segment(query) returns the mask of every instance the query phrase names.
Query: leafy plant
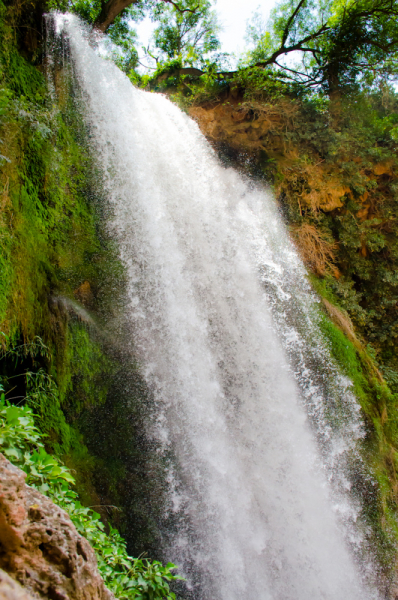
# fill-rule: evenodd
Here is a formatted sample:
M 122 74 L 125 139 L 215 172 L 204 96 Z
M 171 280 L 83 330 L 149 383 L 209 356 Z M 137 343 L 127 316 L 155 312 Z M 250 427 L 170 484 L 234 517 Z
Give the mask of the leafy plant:
M 78 531 L 90 542 L 97 556 L 99 570 L 108 588 L 121 600 L 175 600 L 175 594 L 170 591 L 169 583 L 182 578 L 171 572 L 177 568 L 171 562 L 164 566 L 159 562 L 143 558 L 132 558 L 127 554 L 126 543 L 117 530 L 110 525 L 107 533 L 98 513 L 82 505 L 76 493 L 73 489 L 74 478 L 68 469 L 53 456 L 47 453 L 44 447 L 43 436 L 35 425 L 33 410 L 27 405 L 20 407 L 9 404 L 5 398 L 3 387 L 0 384 L 0 449 L 9 460 L 27 474 L 27 483 L 49 497 L 58 505 L 67 511 Z

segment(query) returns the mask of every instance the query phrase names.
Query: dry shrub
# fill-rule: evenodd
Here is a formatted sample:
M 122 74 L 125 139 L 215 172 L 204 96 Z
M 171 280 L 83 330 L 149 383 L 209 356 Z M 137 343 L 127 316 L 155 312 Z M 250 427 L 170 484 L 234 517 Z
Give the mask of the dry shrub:
M 353 344 L 360 354 L 361 361 L 366 364 L 369 373 L 381 383 L 385 383 L 383 376 L 373 360 L 365 350 L 363 342 L 356 335 L 353 324 L 346 311 L 342 310 L 331 303 L 325 298 L 321 298 L 322 302 L 328 315 L 332 321 L 345 335 Z M 381 415 L 381 422 L 384 423 L 387 418 L 387 410 L 385 406 Z
M 331 319 L 334 323 L 346 336 L 355 346 L 356 348 L 363 349 L 362 346 L 355 333 L 354 330 L 353 324 L 347 313 L 338 308 L 332 304 L 326 299 L 322 297 L 322 302 L 325 307 L 328 314 Z
M 89 281 L 84 281 L 74 292 L 74 294 L 77 300 L 78 300 L 85 306 L 89 307 L 93 302 L 94 296 Z
M 242 103 L 240 109 L 248 114 L 254 114 L 255 118 L 268 120 L 274 124 L 275 129 L 282 131 L 294 125 L 294 118 L 297 114 L 299 108 L 297 103 L 287 100 L 282 99 L 275 104 L 270 104 L 254 101 L 247 101 Z
M 304 223 L 294 229 L 294 234 L 299 252 L 303 259 L 310 269 L 314 271 L 317 275 L 324 275 L 327 270 L 335 274 L 337 270 L 334 264 L 335 257 L 336 243 L 332 243 L 325 239 L 325 238 L 314 225 Z
M 343 205 L 343 200 L 344 196 L 350 193 L 350 189 L 342 184 L 338 176 L 325 173 L 323 169 L 317 165 L 307 165 L 305 169 L 305 174 L 308 186 L 311 191 L 302 193 L 301 198 L 304 204 L 309 207 L 315 212 L 320 209 L 326 211 L 330 211 L 339 208 Z
M 344 196 L 350 195 L 351 192 L 349 187 L 343 185 L 338 175 L 328 172 L 321 163 L 324 161 L 313 164 L 301 160 L 297 157 L 298 151 L 291 148 L 288 152 L 285 152 L 285 161 L 280 161 L 283 178 L 279 186 L 279 193 L 285 192 L 288 197 L 296 197 L 299 203 L 300 213 L 302 209 L 309 209 L 315 213 L 321 210 L 327 212 L 343 206 L 344 200 Z

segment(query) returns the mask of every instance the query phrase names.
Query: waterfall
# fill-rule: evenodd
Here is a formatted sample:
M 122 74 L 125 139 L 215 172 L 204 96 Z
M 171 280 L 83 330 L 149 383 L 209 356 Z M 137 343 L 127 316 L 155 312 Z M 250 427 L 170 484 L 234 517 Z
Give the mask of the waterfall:
M 61 14 L 55 17 L 57 31 L 67 38 L 71 62 L 85 102 L 85 116 L 105 179 L 105 188 L 113 210 L 109 225 L 117 239 L 128 278 L 129 304 L 126 317 L 134 333 L 131 342 L 158 410 L 146 433 L 157 438 L 167 468 L 168 512 L 174 526 L 164 533 L 163 557 L 178 564 L 187 579 L 187 595 L 201 600 L 358 600 L 379 598 L 371 583 L 373 566 L 367 552 L 360 502 L 352 492 L 352 473 L 363 468 L 357 447 L 364 434 L 360 413 L 348 380 L 339 373 L 319 330 L 320 306 L 307 281 L 306 272 L 292 244 L 271 191 L 222 165 L 194 122 L 164 96 L 136 89 L 122 72 L 93 47 L 76 17 Z

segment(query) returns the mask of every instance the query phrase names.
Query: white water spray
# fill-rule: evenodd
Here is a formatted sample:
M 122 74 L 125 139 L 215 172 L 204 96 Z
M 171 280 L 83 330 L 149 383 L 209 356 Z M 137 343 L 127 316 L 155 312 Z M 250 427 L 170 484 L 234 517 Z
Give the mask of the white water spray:
M 351 383 L 339 375 L 317 329 L 318 304 L 306 281 L 305 271 L 289 239 L 271 193 L 223 167 L 193 121 L 163 96 L 137 90 L 112 62 L 101 59 L 90 46 L 75 16 L 58 16 L 57 28 L 68 36 L 72 63 L 86 102 L 86 113 L 114 212 L 112 223 L 128 273 L 130 306 L 128 318 L 134 325 L 134 347 L 142 363 L 143 374 L 159 406 L 158 420 L 152 427 L 170 459 L 169 476 L 169 510 L 175 513 L 176 531 L 169 533 L 163 551 L 166 558 L 180 565 L 199 600 L 367 600 L 378 595 L 365 587 L 367 565 L 354 557 L 363 554 L 362 533 L 356 523 L 360 509 L 350 495 L 349 465 L 360 463 L 354 446 L 363 433 L 358 407 L 349 389 Z

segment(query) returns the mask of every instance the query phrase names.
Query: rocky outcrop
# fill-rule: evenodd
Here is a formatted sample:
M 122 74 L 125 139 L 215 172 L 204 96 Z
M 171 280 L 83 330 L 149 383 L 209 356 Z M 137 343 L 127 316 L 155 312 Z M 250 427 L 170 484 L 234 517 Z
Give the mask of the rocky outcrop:
M 223 144 L 240 153 L 258 156 L 261 152 L 266 159 L 277 162 L 284 183 L 276 190 L 278 194 L 286 193 L 295 195 L 302 207 L 328 212 L 342 207 L 344 196 L 350 193 L 350 189 L 342 183 L 339 173 L 333 172 L 320 160 L 313 164 L 300 161 L 298 149 L 290 145 L 286 146 L 285 132 L 294 129 L 294 120 L 297 114 L 298 106 L 293 102 L 282 100 L 275 106 L 264 103 L 242 102 L 229 98 L 226 102 L 215 105 L 194 106 L 190 108 L 190 114 L 197 122 L 202 132 L 209 140 L 218 144 Z
M 263 109 L 262 114 L 255 114 L 253 110 L 246 106 L 227 101 L 223 104 L 202 107 L 194 106 L 189 110 L 190 114 L 198 123 L 205 136 L 216 142 L 223 142 L 232 148 L 242 151 L 255 152 L 262 149 L 269 151 L 277 150 L 280 144 L 280 140 L 278 135 L 281 124 L 281 116 L 271 111 L 267 112 Z
M 14 580 L 6 573 L 0 568 L 0 600 L 37 600 L 37 596 L 33 596 L 26 591 L 23 587 Z
M 98 570 L 95 554 L 86 539 L 79 535 L 68 514 L 53 503 L 46 497 L 25 483 L 26 475 L 12 464 L 0 453 L 0 567 L 14 579 L 24 586 L 24 589 L 35 597 L 57 600 L 114 600 L 113 594 L 106 588 Z

